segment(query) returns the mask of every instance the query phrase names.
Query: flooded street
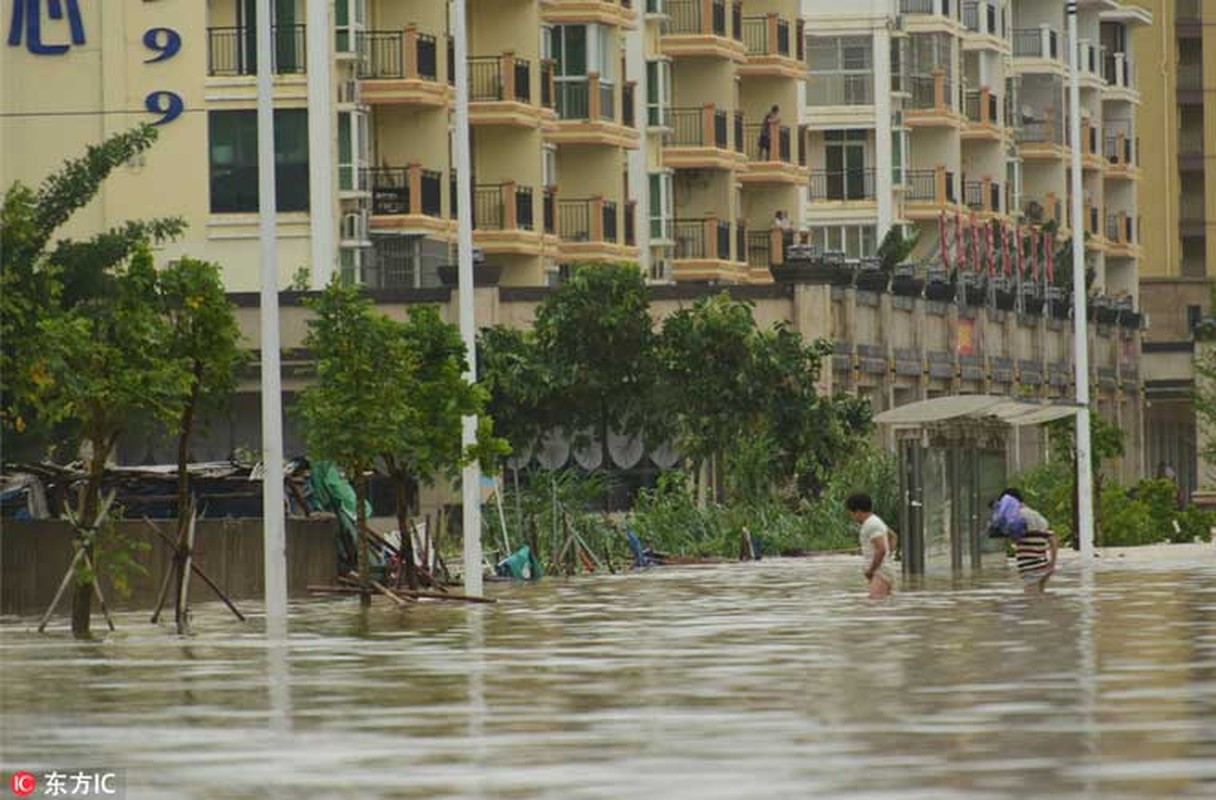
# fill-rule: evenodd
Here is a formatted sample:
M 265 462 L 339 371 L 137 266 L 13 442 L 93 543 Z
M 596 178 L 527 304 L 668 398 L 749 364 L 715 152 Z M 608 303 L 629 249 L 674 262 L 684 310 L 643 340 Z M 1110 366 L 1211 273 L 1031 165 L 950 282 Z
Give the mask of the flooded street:
M 927 798 L 1210 798 L 1216 796 L 1216 560 L 1209 549 L 1184 548 L 1156 560 L 1104 558 L 1089 579 L 1068 560 L 1045 598 L 1025 599 L 1013 573 L 999 570 L 963 582 L 933 581 L 878 603 L 864 598 L 860 558 L 835 557 L 682 568 L 528 585 L 489 584 L 497 606 L 418 605 L 400 613 L 381 600 L 365 615 L 354 600 L 330 598 L 293 603 L 290 643 L 273 648 L 262 641 L 260 620 L 241 625 L 214 603 L 196 608 L 196 635 L 185 640 L 147 623 L 147 613 L 118 615 L 119 631 L 91 644 L 72 642 L 61 617 L 50 636 L 32 633 L 37 621 L 9 619 L 2 625 L 4 769 L 123 769 L 128 798 Z

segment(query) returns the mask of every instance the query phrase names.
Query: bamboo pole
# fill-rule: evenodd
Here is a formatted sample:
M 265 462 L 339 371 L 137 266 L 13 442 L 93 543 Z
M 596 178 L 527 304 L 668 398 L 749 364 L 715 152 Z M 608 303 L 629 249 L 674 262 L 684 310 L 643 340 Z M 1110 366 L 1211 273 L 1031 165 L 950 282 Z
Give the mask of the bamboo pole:
M 225 604 L 240 621 L 245 622 L 246 618 L 236 607 L 232 601 L 206 573 L 202 568 L 192 562 L 191 571 L 204 581 Z M 145 516 L 144 520 L 162 539 L 170 548 L 175 547 L 172 539 L 159 528 L 152 520 Z M 157 610 L 152 619 L 153 624 L 157 621 L 163 601 L 158 604 Z

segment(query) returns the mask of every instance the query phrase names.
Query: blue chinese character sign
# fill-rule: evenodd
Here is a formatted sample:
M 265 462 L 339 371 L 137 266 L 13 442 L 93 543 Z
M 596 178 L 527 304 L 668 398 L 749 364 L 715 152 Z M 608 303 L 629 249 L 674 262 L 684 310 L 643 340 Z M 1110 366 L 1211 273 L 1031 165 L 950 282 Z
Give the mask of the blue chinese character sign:
M 25 45 L 29 52 L 36 55 L 61 55 L 69 50 L 70 44 L 47 44 L 42 41 L 42 0 L 13 0 L 13 7 L 10 30 L 7 42 L 9 46 L 20 46 L 24 33 Z M 55 20 L 62 20 L 66 14 L 71 36 L 71 43 L 78 46 L 85 44 L 85 34 L 78 0 L 45 0 L 47 18 Z

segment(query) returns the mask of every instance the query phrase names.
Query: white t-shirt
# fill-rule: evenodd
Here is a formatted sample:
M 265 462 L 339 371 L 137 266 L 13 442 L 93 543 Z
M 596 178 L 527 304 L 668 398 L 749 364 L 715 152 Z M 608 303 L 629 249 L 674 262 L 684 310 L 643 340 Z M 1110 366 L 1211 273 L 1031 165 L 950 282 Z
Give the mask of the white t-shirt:
M 875 540 L 886 538 L 888 531 L 888 526 L 878 515 L 871 513 L 867 519 L 861 523 L 859 537 L 866 570 L 873 561 L 875 553 Z M 887 541 L 888 549 L 879 568 L 889 568 L 892 556 L 889 547 L 889 541 Z

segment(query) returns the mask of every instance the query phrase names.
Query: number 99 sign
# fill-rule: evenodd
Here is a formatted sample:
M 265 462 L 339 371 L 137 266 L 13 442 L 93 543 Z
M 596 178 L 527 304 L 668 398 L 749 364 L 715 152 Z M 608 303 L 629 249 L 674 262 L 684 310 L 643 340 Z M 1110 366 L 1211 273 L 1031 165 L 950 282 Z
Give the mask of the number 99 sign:
M 182 36 L 176 31 L 166 27 L 155 27 L 146 31 L 143 37 L 143 43 L 147 49 L 157 54 L 147 59 L 144 63 L 155 63 L 169 59 L 176 55 L 182 49 Z
M 160 118 L 152 124 L 156 125 L 163 125 L 176 119 L 183 113 L 185 105 L 181 96 L 174 92 L 161 90 L 149 93 L 145 99 L 145 107 L 150 113 L 159 114 Z

